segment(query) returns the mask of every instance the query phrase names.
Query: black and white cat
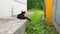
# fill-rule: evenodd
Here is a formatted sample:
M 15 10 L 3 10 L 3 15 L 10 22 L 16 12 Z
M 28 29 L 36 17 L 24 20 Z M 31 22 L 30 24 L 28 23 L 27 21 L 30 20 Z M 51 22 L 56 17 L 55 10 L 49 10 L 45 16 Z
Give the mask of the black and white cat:
M 23 14 L 25 14 L 25 10 L 24 12 L 22 11 L 21 13 L 17 15 L 17 18 L 20 19 L 26 19 L 30 21 L 31 21 L 31 20 Z

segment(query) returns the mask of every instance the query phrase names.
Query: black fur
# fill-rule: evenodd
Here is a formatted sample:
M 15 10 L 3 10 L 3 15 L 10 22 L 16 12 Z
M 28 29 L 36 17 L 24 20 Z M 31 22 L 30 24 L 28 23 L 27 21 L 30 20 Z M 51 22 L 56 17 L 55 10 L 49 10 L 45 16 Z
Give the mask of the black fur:
M 17 15 L 17 18 L 20 19 L 26 19 L 30 21 L 31 21 L 28 17 L 24 16 L 25 12 L 22 11 L 22 13 Z

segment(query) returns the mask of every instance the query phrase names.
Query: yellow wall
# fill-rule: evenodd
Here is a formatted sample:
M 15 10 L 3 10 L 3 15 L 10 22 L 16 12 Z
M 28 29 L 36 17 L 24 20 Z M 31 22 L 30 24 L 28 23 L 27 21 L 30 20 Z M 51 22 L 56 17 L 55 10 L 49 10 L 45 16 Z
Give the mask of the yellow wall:
M 53 0 L 46 0 L 46 16 L 50 22 L 51 25 L 52 19 L 52 6 Z

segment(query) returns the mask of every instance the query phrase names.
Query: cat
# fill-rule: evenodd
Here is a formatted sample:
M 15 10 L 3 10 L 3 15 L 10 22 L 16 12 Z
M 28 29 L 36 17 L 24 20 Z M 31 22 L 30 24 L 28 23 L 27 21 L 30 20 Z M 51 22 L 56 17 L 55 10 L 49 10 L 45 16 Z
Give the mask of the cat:
M 17 15 L 17 18 L 20 19 L 26 19 L 30 21 L 31 21 L 31 20 L 23 14 L 25 14 L 25 10 L 24 13 L 22 10 L 21 13 Z

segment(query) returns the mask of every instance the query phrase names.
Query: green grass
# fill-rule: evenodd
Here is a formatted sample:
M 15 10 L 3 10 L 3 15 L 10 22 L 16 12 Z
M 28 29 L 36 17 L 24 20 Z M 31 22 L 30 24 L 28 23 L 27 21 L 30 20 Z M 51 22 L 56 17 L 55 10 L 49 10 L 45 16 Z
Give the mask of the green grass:
M 25 34 L 57 34 L 57 32 L 53 30 L 55 30 L 55 29 L 53 25 L 51 27 L 46 24 L 46 20 L 45 22 L 43 18 L 44 14 L 44 11 L 42 10 L 38 10 L 34 9 L 32 10 L 32 9 L 27 11 L 31 12 L 30 11 L 35 13 L 29 18 L 32 20 L 32 21 L 27 24 L 27 26 Z

